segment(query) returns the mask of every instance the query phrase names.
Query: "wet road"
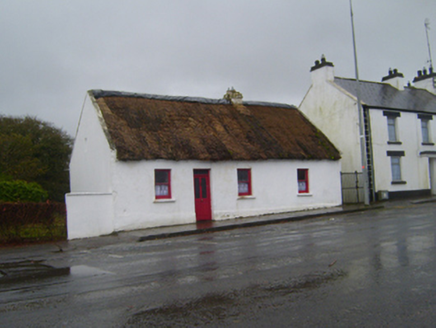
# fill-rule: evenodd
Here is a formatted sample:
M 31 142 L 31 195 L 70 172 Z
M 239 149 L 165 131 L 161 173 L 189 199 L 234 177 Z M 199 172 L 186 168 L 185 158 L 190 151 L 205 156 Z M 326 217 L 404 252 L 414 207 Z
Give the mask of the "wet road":
M 0 327 L 183 327 L 187 326 L 238 327 L 435 327 L 436 317 L 436 203 L 413 205 L 405 203 L 391 208 L 317 219 L 162 240 L 72 249 L 62 252 L 49 248 L 29 256 L 23 251 L 0 249 Z

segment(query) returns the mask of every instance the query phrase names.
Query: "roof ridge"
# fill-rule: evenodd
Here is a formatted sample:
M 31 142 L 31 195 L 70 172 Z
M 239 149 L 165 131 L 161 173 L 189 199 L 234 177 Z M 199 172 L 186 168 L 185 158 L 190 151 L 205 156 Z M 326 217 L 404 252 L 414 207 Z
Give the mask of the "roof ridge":
M 187 102 L 194 102 L 206 104 L 215 104 L 228 105 L 232 103 L 225 99 L 216 99 L 200 97 L 178 96 L 163 95 L 143 93 L 126 92 L 122 91 L 106 90 L 96 89 L 92 89 L 88 91 L 93 95 L 95 99 L 106 97 L 127 97 L 148 99 L 159 100 L 174 101 Z M 293 109 L 297 109 L 297 106 L 281 103 L 258 101 L 243 101 L 242 105 L 253 106 L 263 106 L 285 108 Z

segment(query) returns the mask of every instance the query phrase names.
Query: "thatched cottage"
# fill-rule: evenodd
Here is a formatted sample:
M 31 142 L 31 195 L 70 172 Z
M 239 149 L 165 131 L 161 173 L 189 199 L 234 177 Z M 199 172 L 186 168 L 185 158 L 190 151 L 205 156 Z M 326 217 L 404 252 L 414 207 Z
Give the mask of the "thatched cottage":
M 89 91 L 81 114 L 70 165 L 71 193 L 66 195 L 69 239 L 96 236 L 124 230 L 192 223 L 203 220 L 218 220 L 341 205 L 341 197 L 339 152 L 330 141 L 293 106 L 273 103 L 242 101 L 242 95 L 232 89 L 228 91 L 223 99 L 163 96 L 98 90 Z

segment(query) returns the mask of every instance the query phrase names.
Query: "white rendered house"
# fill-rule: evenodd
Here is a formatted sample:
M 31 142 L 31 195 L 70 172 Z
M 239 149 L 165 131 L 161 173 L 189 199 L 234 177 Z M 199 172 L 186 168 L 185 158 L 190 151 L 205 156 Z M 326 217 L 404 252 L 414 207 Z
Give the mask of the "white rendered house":
M 341 202 L 339 153 L 332 143 L 293 106 L 272 103 L 242 102 L 242 94 L 230 89 L 224 99 L 213 99 L 163 96 L 96 90 L 90 90 L 84 105 L 75 140 L 70 166 L 71 193 L 66 194 L 68 231 L 68 239 L 96 236 L 118 231 L 192 223 L 205 220 L 218 220 L 315 208 L 338 206 Z
M 368 175 L 371 199 L 414 197 L 436 194 L 436 122 L 433 118 L 436 113 L 436 98 L 434 84 L 435 73 L 431 70 L 427 73 L 420 71 L 414 81 L 414 86 L 404 86 L 403 75 L 396 70 L 389 70 L 389 74 L 382 78 L 382 82 L 360 81 L 360 96 L 363 108 L 365 129 L 364 141 L 366 146 Z M 312 83 L 300 106 L 300 110 L 337 146 L 341 153 L 342 172 L 362 172 L 359 130 L 359 119 L 357 105 L 357 81 L 353 79 L 335 77 L 333 64 L 323 58 L 311 68 Z

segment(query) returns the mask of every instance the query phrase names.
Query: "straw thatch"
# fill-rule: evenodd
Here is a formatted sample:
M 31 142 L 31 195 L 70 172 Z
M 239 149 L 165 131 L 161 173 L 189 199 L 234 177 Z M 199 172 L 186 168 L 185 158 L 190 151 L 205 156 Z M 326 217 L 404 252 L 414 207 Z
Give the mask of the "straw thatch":
M 143 96 L 122 94 L 118 95 L 91 92 L 101 110 L 111 142 L 115 149 L 119 160 L 149 160 L 153 159 L 218 161 L 233 160 L 300 159 L 325 159 L 336 160 L 340 158 L 339 153 L 330 141 L 299 112 L 297 108 L 290 106 L 269 106 L 265 103 L 236 106 L 220 101 L 191 101 L 182 99 L 148 98 Z

